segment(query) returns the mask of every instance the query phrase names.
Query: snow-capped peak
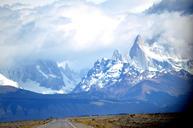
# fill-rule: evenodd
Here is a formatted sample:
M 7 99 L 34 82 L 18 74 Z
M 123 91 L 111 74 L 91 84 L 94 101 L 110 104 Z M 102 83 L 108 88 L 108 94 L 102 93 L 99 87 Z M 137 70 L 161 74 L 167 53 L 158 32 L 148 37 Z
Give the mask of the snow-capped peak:
M 138 65 L 138 67 L 142 68 L 140 69 L 144 69 L 146 70 L 148 68 L 146 60 L 146 56 L 144 50 L 142 48 L 143 45 L 145 44 L 141 36 L 139 35 L 138 35 L 135 40 L 132 47 L 131 48 L 129 54 L 130 58 L 137 64 L 134 65 Z
M 135 57 L 137 52 L 141 52 L 141 46 L 143 46 L 145 44 L 144 41 L 140 35 L 138 35 L 135 40 L 131 49 L 130 50 L 129 54 L 131 58 L 134 58 Z
M 18 88 L 19 88 L 19 86 L 17 82 L 11 80 L 4 76 L 5 75 L 0 74 L 0 85 L 12 86 Z
M 87 76 L 84 77 L 75 90 L 75 92 L 84 91 L 103 89 L 110 87 L 111 85 L 114 86 L 118 83 L 122 81 L 126 81 L 128 85 L 129 86 L 133 86 L 140 82 L 141 81 L 150 79 L 155 78 L 157 77 L 159 73 L 162 74 L 167 73 L 171 71 L 179 71 L 184 68 L 183 67 L 183 63 L 186 63 L 175 57 L 171 55 L 167 51 L 164 46 L 162 46 L 155 42 L 156 43 L 149 43 L 144 41 L 142 37 L 138 35 L 135 40 L 133 45 L 130 50 L 129 55 L 130 57 L 127 56 L 128 54 L 123 57 L 122 56 L 119 52 L 118 50 L 115 50 L 111 59 L 100 59 L 95 62 L 93 68 L 91 68 L 88 72 Z M 192 66 L 186 66 L 187 68 Z
M 155 71 L 159 71 L 163 69 L 169 69 L 174 68 L 172 69 L 178 70 L 182 69 L 182 67 L 180 63 L 179 63 L 181 60 L 172 54 L 169 54 L 169 50 L 168 52 L 165 47 L 155 42 L 156 43 L 151 43 L 151 44 L 144 41 L 142 37 L 139 34 L 136 38 L 134 43 L 130 50 L 129 54 L 131 59 L 132 59 L 133 63 L 139 67 L 143 70 Z

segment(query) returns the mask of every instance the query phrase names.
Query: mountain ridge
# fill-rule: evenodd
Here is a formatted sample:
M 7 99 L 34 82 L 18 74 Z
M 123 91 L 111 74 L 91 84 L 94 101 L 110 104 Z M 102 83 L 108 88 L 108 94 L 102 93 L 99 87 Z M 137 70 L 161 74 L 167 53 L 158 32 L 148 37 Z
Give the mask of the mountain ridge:
M 67 63 L 65 67 L 60 67 L 57 62 L 49 60 L 35 60 L 29 63 L 16 65 L 5 69 L 0 69 L 1 74 L 10 79 L 16 82 L 17 82 L 18 86 L 24 89 L 30 90 L 39 93 L 47 94 L 60 93 L 67 93 L 71 91 L 78 82 L 80 78 L 79 74 L 71 70 Z
M 71 93 L 63 94 L 63 89 L 61 94 L 39 94 L 23 89 L 11 87 L 0 86 L 0 121 L 7 121 L 33 119 L 39 119 L 51 117 L 59 117 L 91 115 L 100 115 L 124 113 L 149 113 L 172 112 L 182 112 L 192 97 L 191 98 L 192 91 L 193 75 L 184 69 L 191 69 L 191 61 L 176 61 L 166 60 L 169 58 L 173 58 L 165 55 L 160 54 L 159 49 L 153 49 L 157 48 L 157 44 L 146 44 L 146 42 L 141 43 L 137 42 L 144 39 L 138 36 L 134 45 L 132 53 L 134 58 L 126 58 L 121 55 L 118 50 L 115 50 L 111 58 L 103 58 L 96 61 L 93 66 L 81 80 L 81 82 L 73 89 Z M 76 73 L 73 72 L 68 65 L 63 65 L 66 63 L 47 63 L 44 60 L 43 64 L 37 67 L 36 62 L 32 68 L 35 73 L 39 73 L 36 77 L 41 76 L 41 78 L 52 78 L 59 77 L 62 82 L 66 82 L 67 80 L 72 79 L 69 83 L 76 79 Z M 155 54 L 159 55 L 163 58 L 156 60 L 155 56 L 147 53 L 147 51 L 151 53 L 155 52 Z M 145 62 L 145 66 L 141 66 L 142 62 L 136 63 L 141 60 L 138 58 L 143 58 Z M 135 49 L 141 50 L 143 55 L 136 53 Z M 172 66 L 162 64 L 166 62 Z M 186 62 L 187 64 L 190 67 L 186 67 Z M 16 76 L 19 76 L 16 72 Z
M 188 78 L 192 80 L 192 75 L 183 68 L 183 66 L 176 68 L 175 64 L 178 63 L 176 62 L 172 63 L 172 61 L 171 60 L 167 60 L 167 58 L 172 58 L 170 57 L 165 55 L 161 55 L 160 52 L 156 53 L 154 53 L 159 55 L 161 56 L 156 59 L 154 55 L 150 55 L 146 52 L 153 49 L 157 45 L 153 46 L 152 45 L 154 44 L 146 44 L 145 42 L 140 35 L 138 35 L 135 40 L 129 52 L 129 54 L 130 58 L 126 59 L 123 59 L 121 54 L 120 54 L 118 50 L 115 50 L 111 59 L 102 58 L 101 60 L 97 60 L 94 64 L 94 65 L 88 72 L 88 73 L 77 86 L 74 91 L 74 93 L 91 92 L 89 93 L 97 92 L 106 94 L 107 92 L 107 98 L 108 96 L 109 89 L 113 91 L 115 96 L 120 97 L 114 92 L 119 92 L 117 90 L 125 92 L 124 89 L 126 89 L 130 88 L 130 91 L 135 86 L 146 80 L 153 80 L 157 79 L 158 82 L 162 77 L 163 76 L 168 74 L 171 76 L 176 78 L 177 81 L 181 81 L 180 86 L 186 85 L 186 81 L 183 79 L 186 79 L 188 73 Z M 170 79 L 165 78 L 165 80 L 169 83 L 170 83 Z M 167 92 L 167 88 L 169 88 L 162 85 L 166 89 L 162 92 Z M 180 73 L 184 75 L 179 76 Z M 163 80 L 160 84 L 164 83 Z M 129 93 L 129 89 L 127 92 L 125 93 Z M 154 52 L 158 51 L 156 49 Z M 177 62 L 181 63 L 181 61 Z M 124 60 L 129 60 L 127 61 Z M 180 83 L 175 83 L 178 84 Z

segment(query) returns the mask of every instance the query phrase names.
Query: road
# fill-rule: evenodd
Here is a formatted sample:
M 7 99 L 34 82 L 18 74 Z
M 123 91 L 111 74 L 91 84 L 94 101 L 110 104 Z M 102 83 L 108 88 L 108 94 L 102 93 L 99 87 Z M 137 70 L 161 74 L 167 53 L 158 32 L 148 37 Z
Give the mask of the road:
M 56 119 L 44 125 L 36 127 L 37 128 L 92 128 L 92 127 L 77 123 L 73 123 L 71 122 L 67 119 Z

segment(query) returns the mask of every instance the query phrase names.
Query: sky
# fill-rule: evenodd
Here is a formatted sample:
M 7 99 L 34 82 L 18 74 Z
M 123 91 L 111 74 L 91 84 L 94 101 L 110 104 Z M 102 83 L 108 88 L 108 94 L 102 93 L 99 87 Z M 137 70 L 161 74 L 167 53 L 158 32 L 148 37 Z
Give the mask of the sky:
M 192 59 L 191 53 L 193 46 L 193 38 L 192 34 L 193 28 L 193 4 L 192 0 L 32 0 L 0 0 L 0 49 L 1 53 L 0 60 L 0 67 L 8 66 L 16 63 L 25 62 L 25 60 L 48 59 L 56 61 L 67 61 L 73 69 L 77 70 L 90 67 L 98 59 L 104 57 L 108 58 L 112 56 L 113 50 L 118 49 L 123 54 L 127 54 L 134 41 L 135 37 L 139 34 L 147 41 L 151 41 L 161 46 L 169 47 L 170 51 L 168 52 L 180 58 L 188 59 Z

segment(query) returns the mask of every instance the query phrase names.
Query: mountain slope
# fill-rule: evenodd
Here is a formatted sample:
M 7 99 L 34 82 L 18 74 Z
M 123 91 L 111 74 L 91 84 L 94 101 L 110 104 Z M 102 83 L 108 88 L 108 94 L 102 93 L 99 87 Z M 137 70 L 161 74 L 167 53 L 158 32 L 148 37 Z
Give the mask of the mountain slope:
M 78 116 L 81 115 L 99 115 L 125 113 L 148 113 L 171 112 L 176 112 L 183 111 L 183 107 L 187 104 L 192 92 L 193 75 L 189 72 L 192 67 L 192 60 L 181 60 L 171 56 L 166 52 L 165 54 L 160 54 L 166 50 L 161 47 L 157 47 L 157 44 L 148 44 L 138 35 L 129 53 L 130 56 L 127 58 L 123 57 L 118 50 L 114 50 L 112 57 L 108 59 L 104 58 L 96 61 L 94 65 L 82 79 L 80 82 L 71 93 L 64 95 L 55 94 L 51 95 L 44 95 L 9 86 L 0 86 L 0 121 L 20 120 L 27 119 L 36 119 L 52 117 Z M 46 91 L 51 91 L 55 90 L 55 93 L 72 90 L 77 80 L 78 82 L 79 76 L 71 70 L 68 65 L 60 63 L 50 62 L 45 61 L 43 62 L 38 62 L 18 68 L 14 68 L 14 70 L 5 70 L 8 72 L 2 72 L 10 77 L 6 78 L 12 79 L 22 84 L 22 87 L 27 87 L 29 91 L 29 80 L 37 82 L 40 86 L 50 90 Z M 33 83 L 32 86 L 39 90 Z M 51 82 L 48 84 L 43 84 L 41 83 Z M 55 87 L 55 83 L 63 83 L 61 84 L 57 84 Z M 22 83 L 26 82 L 26 86 Z
M 74 87 L 78 82 L 80 78 L 80 76 L 76 73 L 71 70 L 70 70 L 68 66 L 64 67 L 60 67 L 56 62 L 48 60 L 34 60 L 36 61 L 31 61 L 27 63 L 12 66 L 12 67 L 1 69 L 0 72 L 8 78 L 12 80 L 17 82 L 19 86 L 25 89 L 36 92 L 41 93 L 47 94 L 58 93 L 68 93 L 72 91 Z
M 4 76 L 5 75 L 0 74 L 0 85 L 7 85 L 12 86 L 18 88 L 19 87 L 18 83 L 9 79 Z
M 136 64 L 139 67 L 143 70 L 156 71 L 164 70 L 168 70 L 172 68 L 177 68 L 174 64 L 174 62 L 178 61 L 177 59 L 167 54 L 167 52 L 165 48 L 163 48 L 160 44 L 159 47 L 156 43 L 150 44 L 144 41 L 140 35 L 139 34 L 136 38 L 134 43 L 131 49 L 130 50 L 129 54 L 131 58 Z
M 80 80 L 81 79 L 81 75 L 79 73 L 75 72 L 72 70 L 71 69 L 68 64 L 58 63 L 57 64 L 59 68 L 63 78 L 63 82 L 65 83 L 65 87 L 63 87 L 64 90 L 68 93 L 69 93 L 73 90 Z
M 176 102 L 179 99 L 185 95 L 189 95 L 191 88 L 191 82 L 193 82 L 193 75 L 186 71 L 183 66 L 186 61 L 175 58 L 166 53 L 164 54 L 160 54 L 164 51 L 163 47 L 158 47 L 157 44 L 148 44 L 144 42 L 141 36 L 137 36 L 135 41 L 132 47 L 129 52 L 130 58 L 122 58 L 122 55 L 116 49 L 111 59 L 102 59 L 95 62 L 93 67 L 89 70 L 87 75 L 86 75 L 75 89 L 74 93 L 78 94 L 83 97 L 89 97 L 98 98 L 96 97 L 104 98 L 124 100 L 139 100 L 143 101 L 146 100 L 152 103 L 154 102 L 153 98 L 157 96 L 159 99 L 164 101 L 165 100 L 158 96 L 161 95 L 167 99 L 168 98 L 174 101 L 170 103 Z
M 173 112 L 179 110 L 180 104 L 175 103 L 176 107 L 170 106 L 167 107 L 163 106 L 159 106 L 149 103 L 145 101 L 135 100 L 125 101 L 101 99 L 91 99 L 79 98 L 72 95 L 45 95 L 39 94 L 21 89 L 19 89 L 9 86 L 0 86 L 0 122 L 8 121 L 25 120 L 40 119 L 44 119 L 52 117 L 56 118 L 60 118 L 76 116 L 95 115 L 117 114 L 124 113 L 144 113 L 167 112 Z

